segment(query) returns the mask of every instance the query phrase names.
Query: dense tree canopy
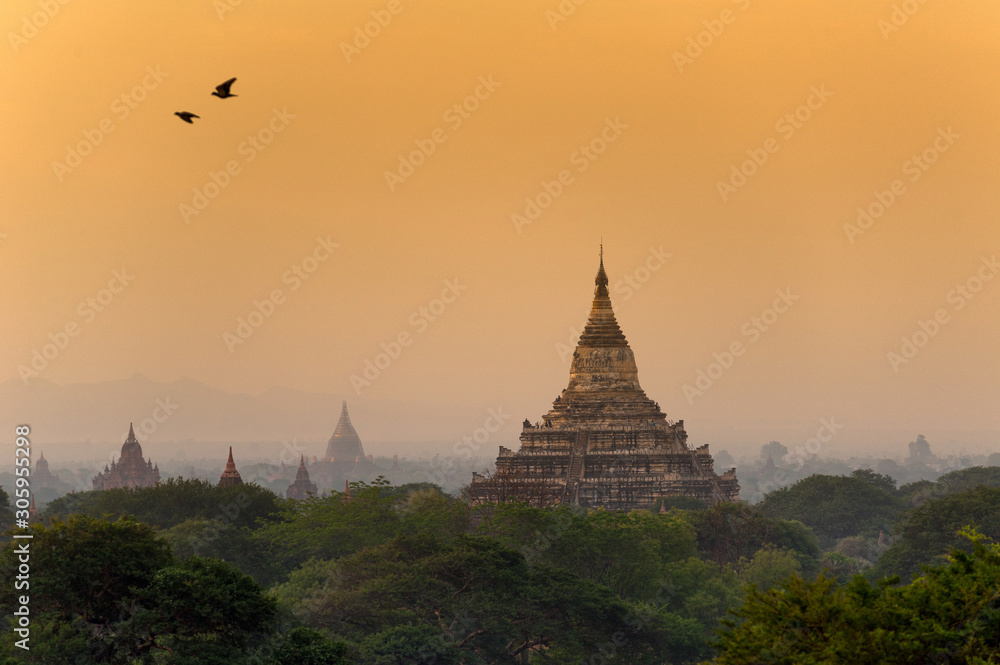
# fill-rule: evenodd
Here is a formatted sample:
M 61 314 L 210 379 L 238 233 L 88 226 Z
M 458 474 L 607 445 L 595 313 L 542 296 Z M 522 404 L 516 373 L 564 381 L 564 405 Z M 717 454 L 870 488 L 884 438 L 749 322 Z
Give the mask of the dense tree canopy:
M 702 645 L 698 626 L 675 616 L 657 614 L 638 621 L 635 609 L 609 589 L 565 570 L 527 562 L 522 553 L 485 536 L 459 536 L 446 542 L 431 536 L 403 536 L 335 562 L 310 566 L 276 589 L 279 598 L 307 625 L 332 632 L 359 643 L 363 662 L 428 662 L 433 655 L 438 662 L 518 663 L 522 654 L 529 653 L 540 662 L 575 662 L 614 644 L 614 662 L 657 662 L 654 647 L 661 643 L 697 656 Z M 675 623 L 688 629 L 676 635 L 666 627 Z
M 211 520 L 223 524 L 239 527 L 254 528 L 259 520 L 273 520 L 284 509 L 286 502 L 271 491 L 254 484 L 245 484 L 233 486 L 219 486 L 199 479 L 189 480 L 172 478 L 153 487 L 92 491 L 65 495 L 52 501 L 46 508 L 46 517 L 63 518 L 75 514 L 115 518 L 129 515 L 152 526 L 167 528 L 189 519 Z
M 906 514 L 903 521 L 894 532 L 894 541 L 869 574 L 873 577 L 897 575 L 907 578 L 919 573 L 921 564 L 937 563 L 954 548 L 964 545 L 956 534 L 962 527 L 970 525 L 991 538 L 1000 539 L 1000 488 L 983 485 L 969 491 L 940 496 L 926 501 Z
M 59 662 L 102 663 L 159 662 L 165 665 L 229 663 L 241 656 L 248 641 L 268 633 L 275 616 L 275 603 L 247 576 L 227 562 L 192 557 L 177 563 L 168 547 L 149 526 L 127 518 L 111 522 L 76 514 L 66 522 L 54 521 L 51 526 L 32 525 L 29 549 L 32 573 L 28 592 L 33 623 L 32 648 L 19 654 L 24 662 L 54 663 Z M 15 607 L 14 577 L 18 555 L 13 543 L 0 550 L 0 603 L 7 607 Z M 8 630 L 3 639 L 4 652 L 12 653 L 15 636 Z
M 624 513 L 573 506 L 538 508 L 524 504 L 472 505 L 425 483 L 393 487 L 383 480 L 352 484 L 350 493 L 290 502 L 258 487 L 219 488 L 200 481 L 169 481 L 155 488 L 83 493 L 55 501 L 43 525 L 33 525 L 32 651 L 15 662 L 270 665 L 372 665 L 414 663 L 618 663 L 688 665 L 717 656 L 720 662 L 878 662 L 894 630 L 909 641 L 910 662 L 922 662 L 943 634 L 963 658 L 990 643 L 965 631 L 953 618 L 969 612 L 978 630 L 991 629 L 992 606 L 978 606 L 968 594 L 986 593 L 994 549 L 982 541 L 958 540 L 956 530 L 971 523 L 989 536 L 1000 536 L 1000 488 L 996 469 L 969 469 L 896 489 L 892 478 L 865 468 L 846 476 L 814 476 L 771 494 L 758 506 L 740 503 L 705 504 L 681 497 L 661 501 L 667 510 Z M 963 568 L 924 576 L 929 595 L 888 582 L 865 583 L 856 572 L 875 580 L 886 574 L 919 574 L 920 565 L 934 563 L 955 544 L 964 546 Z M 1 551 L 0 603 L 12 604 L 13 554 L 9 546 Z M 0 664 L 11 662 L 13 634 L 0 638 Z M 743 606 L 715 650 L 724 617 Z M 921 602 L 940 604 L 920 619 Z
M 799 521 L 812 529 L 825 547 L 832 547 L 836 540 L 850 536 L 860 535 L 876 539 L 881 531 L 888 532 L 900 513 L 908 506 L 897 494 L 891 480 L 869 470 L 862 470 L 849 476 L 812 475 L 794 484 L 767 494 L 758 506 L 765 515 L 775 518 Z
M 890 579 L 873 586 L 859 575 L 845 586 L 837 586 L 832 579 L 821 576 L 811 583 L 796 576 L 768 591 L 750 591 L 745 605 L 735 612 L 740 622 L 730 622 L 721 637 L 721 653 L 713 662 L 720 665 L 827 663 L 848 663 L 864 665 L 927 663 L 977 664 L 1000 663 L 1000 546 L 973 532 L 965 532 L 972 553 L 954 550 L 947 565 L 929 570 L 925 575 L 907 586 L 897 587 Z

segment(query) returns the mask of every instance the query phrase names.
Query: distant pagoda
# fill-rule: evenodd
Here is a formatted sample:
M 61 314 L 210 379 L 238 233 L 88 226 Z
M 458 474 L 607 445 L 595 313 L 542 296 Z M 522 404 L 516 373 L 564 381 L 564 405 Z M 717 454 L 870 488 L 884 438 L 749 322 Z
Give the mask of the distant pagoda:
M 319 493 L 316 485 L 310 481 L 309 475 L 305 465 L 304 456 L 300 457 L 300 465 L 296 473 L 295 481 L 290 485 L 286 491 L 286 498 L 301 500 L 307 499 L 311 496 L 318 497 Z
M 344 400 L 339 421 L 333 434 L 328 442 L 324 461 L 337 462 L 352 462 L 366 459 L 361 440 L 351 422 L 347 407 L 347 402 Z
M 521 500 L 538 505 L 571 504 L 620 510 L 647 509 L 659 499 L 672 496 L 690 496 L 708 503 L 738 500 L 739 487 L 734 468 L 717 476 L 707 444 L 695 449 L 688 448 L 683 421 L 671 422 L 639 385 L 634 355 L 613 314 L 602 250 L 591 313 L 573 356 L 569 383 L 539 424 L 524 421 L 517 453 L 501 446 L 494 475 L 486 476 L 474 473 L 468 492 L 474 503 Z
M 121 488 L 152 487 L 160 481 L 158 466 L 149 461 L 144 460 L 141 447 L 134 434 L 131 422 L 129 434 L 121 449 L 121 457 L 116 461 L 112 461 L 110 468 L 106 465 L 104 471 L 96 476 L 92 482 L 95 490 Z
M 35 468 L 31 475 L 31 483 L 33 488 L 53 487 L 59 484 L 59 479 L 50 472 L 48 461 L 44 457 L 44 453 L 41 453 L 39 458 L 36 463 Z
M 229 455 L 227 463 L 218 483 L 218 486 L 229 486 L 242 485 L 243 483 L 241 476 L 235 466 L 232 451 L 232 447 L 230 446 L 229 451 Z
M 316 482 L 326 488 L 334 488 L 346 479 L 355 480 L 370 480 L 383 473 L 382 469 L 375 464 L 373 456 L 365 454 L 361 440 L 351 421 L 346 401 L 344 401 L 336 428 L 327 445 L 325 454 L 322 458 L 314 460 L 310 467 L 311 474 Z

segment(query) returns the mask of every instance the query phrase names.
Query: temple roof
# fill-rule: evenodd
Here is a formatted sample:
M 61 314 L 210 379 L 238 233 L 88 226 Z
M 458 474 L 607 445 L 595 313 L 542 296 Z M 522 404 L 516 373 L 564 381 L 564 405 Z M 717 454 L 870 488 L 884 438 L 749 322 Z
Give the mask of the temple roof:
M 554 426 L 567 427 L 618 427 L 641 421 L 663 422 L 667 419 L 656 403 L 648 398 L 640 386 L 634 355 L 615 317 L 608 289 L 609 282 L 603 262 L 603 247 L 595 282 L 594 296 L 589 317 L 573 355 L 568 386 L 556 400 L 543 421 Z
M 228 460 L 225 468 L 220 478 L 219 485 L 233 485 L 242 484 L 242 479 L 235 465 L 232 452 L 232 446 L 230 446 Z
M 314 496 L 318 495 L 317 486 L 310 481 L 303 454 L 300 458 L 300 464 L 296 473 L 296 477 L 294 482 L 290 484 L 285 494 L 287 498 L 300 500 L 305 499 L 310 495 Z
M 603 263 L 603 248 L 601 252 L 599 269 L 595 279 L 595 291 L 591 312 L 579 341 L 578 347 L 628 347 L 626 339 L 617 322 L 613 311 L 608 289 L 608 280 Z
M 343 401 L 340 418 L 334 433 L 329 440 L 325 456 L 325 460 L 346 461 L 353 461 L 359 458 L 365 459 L 362 443 L 356 431 L 351 422 L 346 401 Z
M 304 460 L 304 455 L 300 457 L 300 464 L 297 470 L 295 482 L 303 481 L 306 482 L 310 482 L 308 472 Z
M 142 450 L 140 445 L 135 436 L 132 423 L 131 422 L 128 436 L 122 447 L 120 456 L 122 460 L 132 457 L 142 460 Z

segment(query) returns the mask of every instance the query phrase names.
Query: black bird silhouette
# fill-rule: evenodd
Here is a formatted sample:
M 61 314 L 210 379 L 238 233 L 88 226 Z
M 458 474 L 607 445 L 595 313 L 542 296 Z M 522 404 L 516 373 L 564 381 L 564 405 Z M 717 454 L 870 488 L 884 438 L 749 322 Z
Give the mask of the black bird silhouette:
M 215 92 L 210 93 L 213 95 L 223 99 L 230 97 L 234 97 L 238 95 L 230 94 L 230 89 L 232 85 L 237 79 L 234 77 L 217 86 Z
M 175 112 L 174 114 L 181 118 L 180 119 L 189 124 L 193 124 L 192 118 L 200 118 L 200 116 L 194 114 L 189 112 Z

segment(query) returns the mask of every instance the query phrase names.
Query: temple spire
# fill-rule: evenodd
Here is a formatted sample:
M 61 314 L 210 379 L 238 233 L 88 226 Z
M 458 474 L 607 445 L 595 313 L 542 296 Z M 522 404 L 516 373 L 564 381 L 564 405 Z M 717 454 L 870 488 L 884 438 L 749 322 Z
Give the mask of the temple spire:
M 288 488 L 285 494 L 287 498 L 303 500 L 311 496 L 318 496 L 319 493 L 316 485 L 310 481 L 304 459 L 304 455 L 300 455 L 300 465 L 297 471 L 295 480 Z
M 134 432 L 133 425 L 130 421 L 130 428 L 127 441 L 128 440 L 135 440 L 136 438 Z
M 235 465 L 232 450 L 232 446 L 229 447 L 229 455 L 227 463 L 218 483 L 221 486 L 238 485 L 242 485 L 242 479 Z
M 627 341 L 616 320 L 613 310 L 608 288 L 609 281 L 603 263 L 603 247 L 601 245 L 599 269 L 595 278 L 595 292 L 591 312 L 579 342 L 579 346 L 592 347 L 627 347 Z
M 605 298 L 609 298 L 609 293 L 607 289 L 608 280 L 603 263 L 603 243 L 601 243 L 600 252 L 600 258 L 599 269 L 595 279 L 595 286 L 597 287 L 595 291 L 595 297 L 602 296 Z
M 346 401 L 343 401 L 341 414 L 334 433 L 329 440 L 324 459 L 328 461 L 346 462 L 365 458 L 362 442 L 351 422 Z

